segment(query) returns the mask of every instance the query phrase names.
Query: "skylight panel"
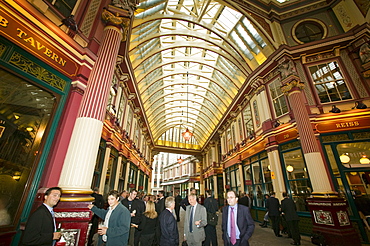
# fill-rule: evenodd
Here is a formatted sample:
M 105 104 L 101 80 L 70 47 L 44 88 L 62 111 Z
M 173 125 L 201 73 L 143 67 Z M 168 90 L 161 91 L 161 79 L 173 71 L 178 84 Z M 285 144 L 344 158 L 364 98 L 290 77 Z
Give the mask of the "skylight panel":
M 143 12 L 136 15 L 135 16 L 136 19 L 142 19 L 146 17 L 147 16 L 153 15 L 158 12 L 162 10 L 163 10 L 166 5 L 167 4 L 163 3 L 150 9 L 146 10 Z
M 232 31 L 231 34 L 230 33 L 232 39 L 240 49 L 241 50 L 243 51 L 244 55 L 246 55 L 248 59 L 252 60 L 254 58 L 252 54 L 250 52 L 247 47 L 241 39 L 236 33 L 235 31 Z
M 246 41 L 248 45 L 251 50 L 256 54 L 260 53 L 259 52 L 259 51 L 256 44 L 252 38 L 251 38 L 249 33 L 240 25 L 238 25 L 236 29 L 241 39 L 244 39 L 245 43 Z
M 233 27 L 234 29 L 235 24 L 238 22 L 242 15 L 239 13 L 227 7 L 225 7 L 222 12 L 220 16 L 218 17 L 217 22 L 215 25 L 215 27 L 225 30 L 227 32 L 229 32 Z
M 244 26 L 245 26 L 255 39 L 261 47 L 265 47 L 266 45 L 266 44 L 262 38 L 254 27 L 251 23 L 247 18 L 243 18 L 242 22 Z

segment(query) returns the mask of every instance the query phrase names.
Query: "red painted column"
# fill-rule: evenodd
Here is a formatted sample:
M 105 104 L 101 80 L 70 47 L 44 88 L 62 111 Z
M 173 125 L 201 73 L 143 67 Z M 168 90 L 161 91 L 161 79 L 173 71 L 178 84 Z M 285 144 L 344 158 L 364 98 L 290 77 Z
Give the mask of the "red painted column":
M 106 110 L 107 102 L 119 51 L 122 41 L 125 37 L 125 30 L 130 22 L 130 18 L 125 10 L 117 8 L 112 8 L 115 12 L 111 12 L 107 9 L 103 9 L 102 18 L 107 24 L 104 30 L 102 42 L 97 55 L 97 59 L 92 69 L 85 92 L 83 96 L 71 137 L 59 180 L 58 184 L 63 190 L 60 202 L 54 209 L 57 223 L 61 223 L 64 235 L 69 235 L 70 242 L 75 241 L 79 245 L 85 245 L 89 231 L 89 222 L 92 214 L 86 206 L 94 200 L 90 195 L 92 192 L 91 185 L 100 142 Z
M 304 83 L 301 82 L 299 77 L 294 72 L 295 70 L 292 59 L 287 62 L 282 64 L 282 91 L 288 95 L 288 100 L 294 114 L 301 145 L 313 190 L 311 197 L 307 199 L 308 206 L 310 211 L 313 225 L 313 234 L 324 240 L 323 245 L 361 245 L 359 235 L 354 229 L 349 219 L 348 208 L 348 204 L 343 198 L 339 198 L 337 192 L 333 191 L 331 184 L 329 175 L 322 155 L 320 151 L 320 147 L 315 135 L 303 98 L 304 94 L 300 91 L 304 88 Z

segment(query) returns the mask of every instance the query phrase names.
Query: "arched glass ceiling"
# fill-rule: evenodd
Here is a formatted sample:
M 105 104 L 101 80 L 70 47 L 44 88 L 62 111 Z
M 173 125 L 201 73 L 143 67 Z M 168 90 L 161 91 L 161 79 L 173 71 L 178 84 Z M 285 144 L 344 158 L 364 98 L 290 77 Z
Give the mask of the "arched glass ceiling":
M 200 149 L 206 142 L 250 73 L 265 60 L 273 48 L 253 20 L 239 12 L 217 1 L 205 0 L 142 0 L 135 13 L 135 18 L 132 31 L 129 54 L 151 132 L 156 144 L 172 147 L 180 147 Z M 194 134 L 193 139 L 186 143 L 180 135 L 187 128 Z

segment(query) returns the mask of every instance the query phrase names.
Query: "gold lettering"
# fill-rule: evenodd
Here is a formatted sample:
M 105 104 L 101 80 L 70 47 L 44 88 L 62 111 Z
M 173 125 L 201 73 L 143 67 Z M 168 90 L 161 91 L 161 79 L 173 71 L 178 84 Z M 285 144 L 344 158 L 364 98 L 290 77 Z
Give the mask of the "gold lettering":
M 59 60 L 59 64 L 63 66 L 65 66 L 66 62 L 66 61 L 61 58 Z
M 334 124 L 336 125 L 336 128 L 341 128 L 354 127 L 358 126 L 361 124 L 357 121 L 353 121 L 355 122 L 350 122 L 338 123 Z
M 53 53 L 51 57 L 52 60 L 58 61 L 58 55 L 54 53 Z
M 37 45 L 37 49 L 40 50 L 45 48 L 45 46 L 41 44 L 37 41 L 36 40 Z
M 45 47 L 45 52 L 43 53 L 49 57 L 51 57 L 52 53 L 53 53 L 50 49 L 46 48 Z
M 5 27 L 7 27 L 9 22 L 8 23 L 7 19 L 3 18 L 5 17 L 0 16 L 0 26 Z
M 24 41 L 30 43 L 34 48 L 35 46 L 35 42 L 33 37 L 29 37 L 31 38 L 24 39 Z
M 17 30 L 19 33 L 17 36 L 20 38 L 24 38 L 21 36 L 26 36 L 28 35 L 19 28 L 17 28 Z

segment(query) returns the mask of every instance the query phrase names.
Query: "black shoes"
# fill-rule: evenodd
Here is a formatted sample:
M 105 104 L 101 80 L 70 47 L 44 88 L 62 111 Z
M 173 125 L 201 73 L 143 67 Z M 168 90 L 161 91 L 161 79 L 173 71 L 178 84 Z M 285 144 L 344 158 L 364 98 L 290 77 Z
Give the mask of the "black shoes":
M 263 221 L 263 223 L 258 225 L 262 226 L 260 227 L 266 228 L 267 226 L 267 221 Z
M 282 235 L 278 234 L 280 235 L 275 235 L 278 237 L 282 237 Z
M 291 245 L 302 245 L 300 243 L 292 242 Z

